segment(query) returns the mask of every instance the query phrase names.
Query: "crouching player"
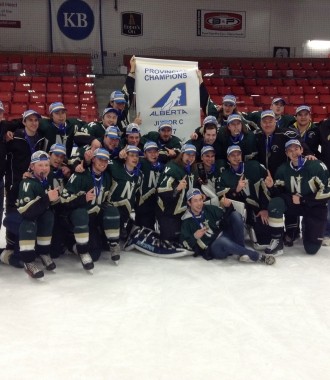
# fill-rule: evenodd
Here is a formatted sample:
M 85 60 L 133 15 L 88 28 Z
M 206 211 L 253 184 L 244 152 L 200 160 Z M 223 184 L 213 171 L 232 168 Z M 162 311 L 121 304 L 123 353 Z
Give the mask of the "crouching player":
M 271 255 L 262 254 L 246 248 L 244 244 L 244 227 L 243 220 L 240 214 L 234 210 L 229 199 L 223 197 L 223 203 L 224 209 L 211 205 L 204 205 L 203 200 L 203 195 L 199 189 L 192 189 L 187 192 L 187 203 L 188 207 L 185 213 L 182 217 L 181 233 L 181 237 L 184 247 L 193 250 L 196 255 L 201 255 L 207 260 L 214 259 L 225 259 L 229 256 L 234 255 L 239 255 L 239 261 L 248 262 L 262 262 L 269 265 L 274 264 L 275 258 Z
M 272 196 L 268 206 L 269 216 L 269 224 L 271 228 L 272 239 L 268 248 L 264 252 L 276 255 L 283 254 L 283 232 L 284 226 L 283 217 L 284 215 L 291 217 L 303 216 L 302 227 L 302 235 L 304 248 L 307 254 L 316 254 L 321 247 L 325 232 L 327 221 L 327 205 L 330 195 L 330 190 L 328 185 L 329 175 L 327 168 L 323 162 L 316 160 L 308 160 L 302 156 L 303 150 L 300 140 L 292 139 L 285 143 L 285 151 L 287 156 L 290 161 L 281 165 L 276 172 L 275 179 L 275 183 L 269 183 L 270 192 Z M 287 230 L 286 233 L 293 235 L 293 232 Z
M 49 155 L 43 151 L 36 151 L 31 157 L 31 161 L 30 168 L 32 172 L 31 178 L 26 178 L 21 181 L 19 190 L 18 209 L 23 218 L 19 230 L 19 242 L 21 259 L 24 263 L 25 271 L 33 278 L 40 278 L 44 276 L 44 272 L 38 267 L 35 260 L 38 255 L 47 270 L 53 270 L 57 267 L 50 256 L 50 247 L 54 218 L 53 210 L 51 209 L 51 205 L 59 201 L 59 193 L 58 189 L 52 189 L 51 183 L 47 180 L 50 170 Z
M 108 201 L 108 195 L 111 182 L 109 174 L 106 170 L 108 165 L 109 157 L 109 153 L 101 148 L 94 150 L 91 166 L 81 173 L 75 173 L 71 176 L 62 193 L 61 198 L 62 203 L 69 211 L 69 219 L 73 226 L 73 230 L 76 243 L 76 249 L 85 270 L 92 270 L 94 267 L 94 261 L 97 261 L 101 253 L 101 250 L 96 250 L 92 252 L 90 249 L 90 240 L 93 239 L 93 234 L 97 233 L 93 227 L 96 224 L 104 233 L 109 243 L 111 256 L 114 261 L 117 261 L 119 246 L 119 214 L 117 208 L 110 205 Z

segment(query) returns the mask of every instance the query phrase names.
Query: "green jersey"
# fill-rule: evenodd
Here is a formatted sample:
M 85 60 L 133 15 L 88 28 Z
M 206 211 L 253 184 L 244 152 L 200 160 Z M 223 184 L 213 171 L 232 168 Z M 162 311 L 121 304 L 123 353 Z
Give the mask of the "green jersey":
M 47 194 L 48 190 L 52 189 L 52 180 L 42 182 L 38 179 L 33 177 L 24 179 L 20 182 L 18 199 L 17 202 L 18 211 L 24 218 L 28 219 L 33 220 L 37 218 L 50 208 L 51 203 Z
M 157 191 L 158 193 L 158 197 L 157 201 L 158 205 L 163 212 L 168 215 L 179 215 L 183 213 L 186 209 L 186 193 L 189 189 L 199 187 L 197 181 L 198 175 L 195 169 L 186 169 L 175 162 L 171 161 L 166 165 L 164 170 L 160 177 Z M 179 183 L 185 176 L 188 184 L 187 188 L 182 190 L 178 192 L 175 190 Z
M 227 195 L 225 197 L 236 200 L 255 207 L 257 209 L 267 209 L 268 201 L 268 192 L 263 179 L 267 177 L 267 171 L 265 167 L 255 160 L 251 160 L 241 164 L 240 170 L 237 172 L 230 167 L 224 170 L 221 176 L 220 181 L 216 183 L 216 191 L 219 196 Z M 248 184 L 239 192 L 235 192 L 239 181 L 243 176 L 247 183 Z
M 125 164 L 121 161 L 111 160 L 108 166 L 108 169 L 111 175 L 112 179 L 112 183 L 109 194 L 110 203 L 115 206 L 118 207 L 122 206 L 127 208 L 127 210 L 130 214 L 135 205 L 137 193 L 141 185 L 142 179 L 142 174 L 138 167 L 131 172 L 126 169 Z
M 293 195 L 297 194 L 301 196 L 300 204 L 311 205 L 322 202 L 327 202 L 330 196 L 329 183 L 329 174 L 326 166 L 322 161 L 314 160 L 303 160 L 300 168 L 295 168 L 291 162 L 282 164 L 278 169 L 275 176 L 275 181 L 273 193 L 285 193 Z
M 216 206 L 210 205 L 205 205 L 201 214 L 199 215 L 194 215 L 188 208 L 182 217 L 181 232 L 181 240 L 185 248 L 191 250 L 196 250 L 196 246 L 205 251 L 209 245 L 216 239 L 221 231 L 220 222 L 223 218 L 225 214 L 224 210 Z M 197 239 L 194 236 L 194 232 L 204 227 L 208 228 L 206 232 L 201 239 Z
M 82 208 L 86 208 L 89 214 L 95 213 L 99 213 L 100 209 L 104 203 L 108 203 L 108 197 L 111 181 L 109 173 L 106 171 L 99 175 L 94 174 L 91 168 L 87 168 L 84 172 L 72 174 L 61 194 L 61 203 L 69 209 Z M 92 189 L 94 189 L 95 199 L 87 202 L 86 197 L 86 193 Z

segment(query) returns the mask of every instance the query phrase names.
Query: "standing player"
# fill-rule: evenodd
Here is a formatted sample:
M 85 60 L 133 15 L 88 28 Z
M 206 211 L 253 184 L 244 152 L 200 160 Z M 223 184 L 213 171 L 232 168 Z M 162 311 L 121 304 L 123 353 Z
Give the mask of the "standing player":
M 57 267 L 50 256 L 50 247 L 54 218 L 53 210 L 51 209 L 51 205 L 59 201 L 59 193 L 58 189 L 53 189 L 47 178 L 50 172 L 49 155 L 43 151 L 38 151 L 32 154 L 30 167 L 32 172 L 32 177 L 23 179 L 20 184 L 18 200 L 18 210 L 22 217 L 22 221 L 19 228 L 19 242 L 21 259 L 24 263 L 25 271 L 33 278 L 40 278 L 44 276 L 43 271 L 39 269 L 35 261 L 36 257 L 39 256 L 43 264 L 47 270 L 53 270 Z

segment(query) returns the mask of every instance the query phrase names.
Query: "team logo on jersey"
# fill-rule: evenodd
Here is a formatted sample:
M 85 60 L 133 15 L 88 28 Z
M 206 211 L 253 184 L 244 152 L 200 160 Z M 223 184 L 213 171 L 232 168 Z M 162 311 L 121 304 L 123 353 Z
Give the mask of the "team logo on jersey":
M 85 1 L 81 0 L 66 0 L 60 7 L 57 14 L 57 22 L 60 29 L 65 36 L 71 39 L 76 40 L 82 40 L 86 38 L 90 35 L 94 28 L 95 20 L 93 11 L 89 5 Z
M 161 108 L 162 111 L 168 111 L 172 109 L 174 107 L 179 107 L 186 106 L 187 102 L 186 83 L 180 83 L 175 85 L 170 89 L 154 104 L 152 108 Z

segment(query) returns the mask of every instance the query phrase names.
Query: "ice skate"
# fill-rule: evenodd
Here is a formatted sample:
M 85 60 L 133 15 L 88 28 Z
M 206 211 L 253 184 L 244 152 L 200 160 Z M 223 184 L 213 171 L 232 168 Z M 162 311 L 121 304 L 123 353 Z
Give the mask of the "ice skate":
M 119 263 L 120 257 L 120 253 L 121 249 L 119 243 L 110 243 L 109 248 L 110 248 L 111 260 L 112 260 L 114 264 L 118 265 Z
M 55 262 L 51 259 L 50 255 L 39 255 L 40 259 L 41 259 L 42 263 L 46 269 L 46 270 L 51 271 L 55 270 L 56 266 Z
M 10 265 L 19 269 L 24 268 L 24 264 L 23 263 L 20 259 L 19 256 L 14 254 L 14 250 L 4 248 L 0 255 L 0 261 L 5 264 L 8 265 Z
M 250 255 L 245 254 L 247 255 L 243 255 L 239 257 L 239 261 L 241 262 L 250 263 L 254 263 L 256 262 L 252 260 L 249 256 Z
M 37 279 L 44 277 L 44 272 L 38 268 L 37 264 L 35 262 L 31 262 L 29 263 L 24 263 L 24 269 L 27 274 L 31 277 Z
M 261 254 L 260 259 L 259 257 L 259 262 L 265 263 L 267 265 L 273 265 L 276 261 L 275 257 L 273 255 Z
M 267 254 L 270 254 L 274 256 L 279 256 L 283 254 L 284 253 L 283 248 L 283 244 L 282 239 L 272 239 L 269 245 L 265 250 L 266 255 Z
M 88 271 L 90 271 L 90 273 L 93 273 L 92 270 L 94 267 L 94 263 L 89 253 L 88 252 L 86 253 L 79 254 L 80 259 L 84 269 Z

